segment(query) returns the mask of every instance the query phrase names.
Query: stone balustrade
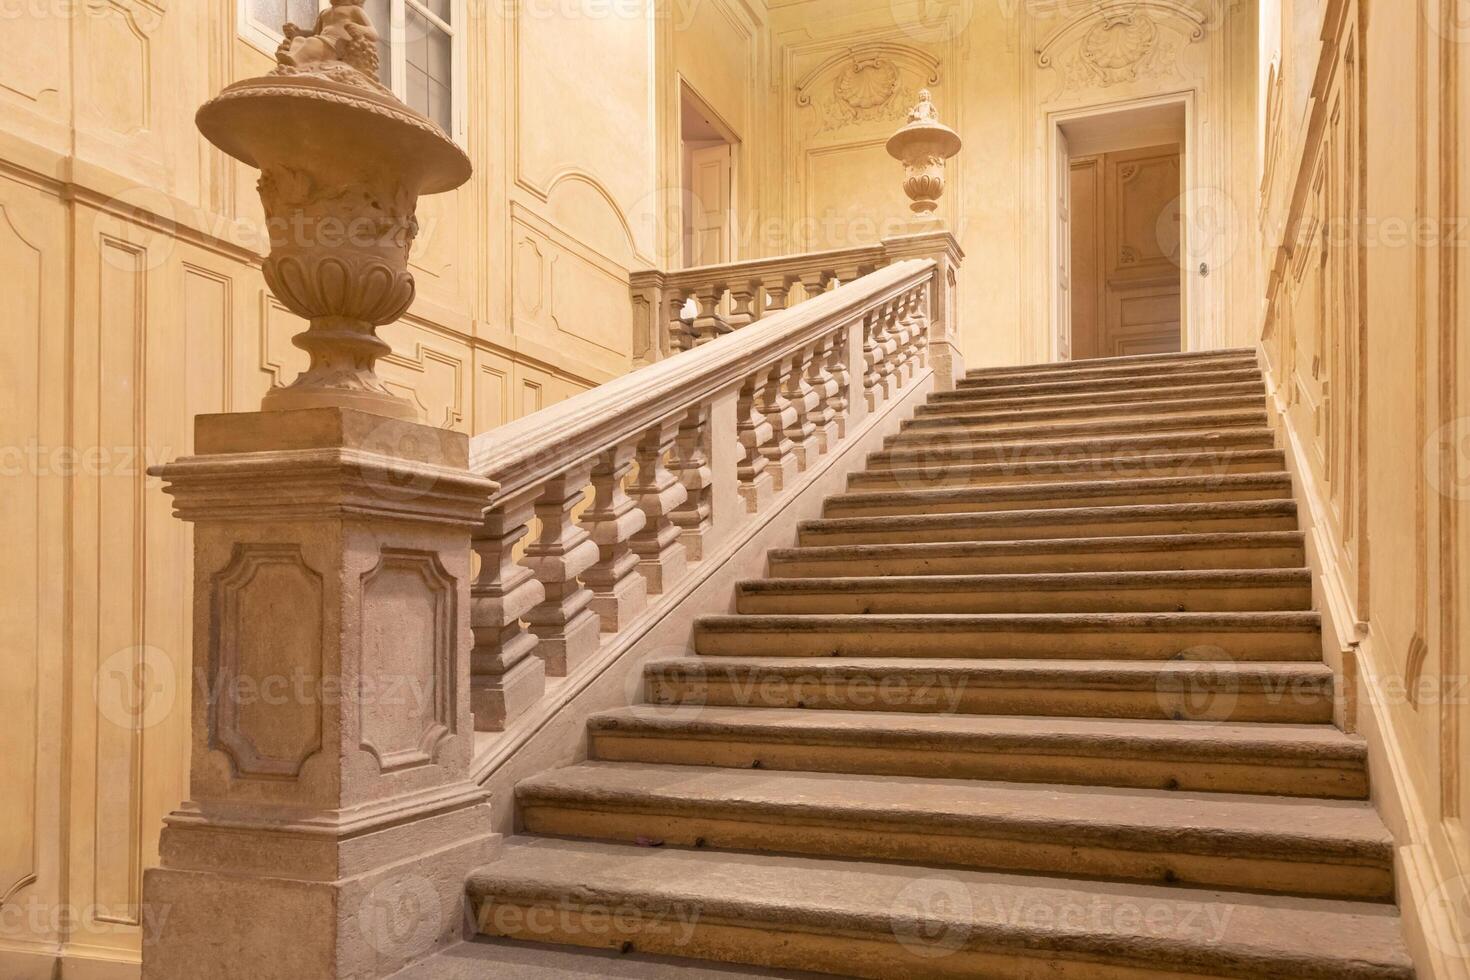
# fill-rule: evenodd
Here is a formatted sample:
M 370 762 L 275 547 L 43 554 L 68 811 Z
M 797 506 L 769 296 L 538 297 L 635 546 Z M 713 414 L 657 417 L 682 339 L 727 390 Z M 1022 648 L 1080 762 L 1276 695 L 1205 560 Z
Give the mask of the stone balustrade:
M 873 245 L 670 271 L 650 270 L 633 273 L 630 280 L 633 307 L 636 357 L 642 363 L 651 363 L 707 343 L 782 312 L 899 261 L 916 258 L 932 259 L 939 267 L 929 304 L 934 320 L 935 364 L 940 391 L 952 387 L 958 326 L 954 321 L 958 269 L 963 257 L 952 234 L 937 223 L 931 222 Z
M 762 515 L 825 455 L 837 451 L 858 420 L 876 411 L 918 377 L 933 349 L 933 305 L 947 268 L 929 258 L 885 262 L 880 248 L 833 265 L 829 257 L 750 265 L 782 270 L 760 285 L 787 296 L 788 280 L 812 283 L 812 297 L 788 310 L 766 305 L 765 315 L 739 329 L 717 330 L 691 348 L 472 440 L 471 470 L 498 486 L 483 524 L 471 540 L 480 565 L 472 590 L 471 698 L 477 730 L 501 731 L 545 697 L 548 677 L 570 676 L 641 617 L 653 612 L 716 546 Z M 670 288 L 672 297 L 688 288 L 693 269 Z

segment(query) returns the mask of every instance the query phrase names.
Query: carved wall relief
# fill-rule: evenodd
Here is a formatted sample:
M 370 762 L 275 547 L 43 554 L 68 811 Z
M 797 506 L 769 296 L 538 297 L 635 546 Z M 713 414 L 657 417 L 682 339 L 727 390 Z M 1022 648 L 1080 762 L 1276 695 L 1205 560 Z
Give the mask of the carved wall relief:
M 237 545 L 229 565 L 214 576 L 211 591 L 213 608 L 212 645 L 208 682 L 212 693 L 210 727 L 213 747 L 228 755 L 238 776 L 246 778 L 295 779 L 307 760 L 322 747 L 322 715 L 321 710 L 323 585 L 321 576 L 307 565 L 298 544 Z M 287 692 L 281 697 L 264 696 L 272 689 Z
M 453 732 L 454 580 L 433 553 L 384 549 L 377 566 L 363 576 L 360 599 L 363 642 L 359 672 L 360 745 L 377 759 L 380 769 L 385 772 L 431 763 L 438 744 Z
M 1148 79 L 1184 77 L 1182 54 L 1185 47 L 1204 38 L 1205 15 L 1175 0 L 1110 0 L 1056 27 L 1037 48 L 1037 66 L 1056 71 L 1059 88 L 1053 97 L 1090 88 L 1107 88 Z

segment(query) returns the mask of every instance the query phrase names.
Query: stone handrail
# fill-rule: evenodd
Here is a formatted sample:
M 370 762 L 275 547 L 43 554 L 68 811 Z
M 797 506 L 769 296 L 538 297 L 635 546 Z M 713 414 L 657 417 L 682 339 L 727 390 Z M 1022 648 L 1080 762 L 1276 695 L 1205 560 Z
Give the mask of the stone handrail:
M 472 440 L 470 469 L 499 485 L 472 545 L 481 562 L 472 592 L 471 696 L 478 730 L 500 731 L 543 698 L 547 676 L 570 676 L 660 596 L 670 593 L 715 544 L 757 517 L 823 455 L 833 452 L 862 419 L 890 400 L 928 364 L 932 300 L 940 267 L 930 259 L 906 259 L 850 281 L 791 309 L 768 312 L 759 323 L 673 356 Z
M 668 271 L 650 270 L 636 272 L 629 278 L 634 312 L 637 360 L 651 363 L 726 335 L 898 261 L 915 258 L 931 258 L 942 267 L 937 284 L 947 291 L 963 256 L 951 234 L 939 225 L 893 237 L 872 245 Z M 951 305 L 940 295 L 933 308 L 945 322 Z M 941 344 L 955 335 L 941 322 Z M 692 315 L 685 316 L 692 302 Z

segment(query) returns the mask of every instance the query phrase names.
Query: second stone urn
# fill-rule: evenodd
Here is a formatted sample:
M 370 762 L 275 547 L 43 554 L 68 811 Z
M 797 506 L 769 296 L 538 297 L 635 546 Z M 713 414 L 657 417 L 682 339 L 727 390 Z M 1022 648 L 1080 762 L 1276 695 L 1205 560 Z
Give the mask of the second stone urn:
M 287 308 L 311 323 L 293 342 L 311 356 L 310 367 L 290 385 L 272 389 L 261 406 L 267 411 L 338 406 L 412 421 L 418 414 L 412 403 L 393 394 L 376 375 L 373 364 L 390 349 L 375 330 L 400 318 L 414 301 L 415 285 L 407 263 L 418 229 L 416 209 L 420 195 L 447 192 L 465 183 L 473 172 L 468 157 L 436 124 L 407 106 L 362 69 L 371 67 L 355 56 L 360 30 L 335 39 L 330 25 L 318 24 L 318 31 L 299 35 L 320 42 L 315 49 L 296 41 L 296 54 L 270 75 L 235 83 L 199 110 L 196 123 L 205 137 L 229 155 L 261 171 L 259 187 L 270 237 L 270 253 L 262 265 L 268 287 Z
M 944 192 L 946 161 L 960 152 L 963 143 L 957 133 L 940 122 L 930 92 L 925 90 L 920 93 L 919 103 L 910 111 L 907 124 L 890 138 L 887 144 L 888 153 L 905 166 L 904 190 L 912 201 L 911 208 L 914 213 L 923 216 L 931 215 L 938 210 L 938 200 Z

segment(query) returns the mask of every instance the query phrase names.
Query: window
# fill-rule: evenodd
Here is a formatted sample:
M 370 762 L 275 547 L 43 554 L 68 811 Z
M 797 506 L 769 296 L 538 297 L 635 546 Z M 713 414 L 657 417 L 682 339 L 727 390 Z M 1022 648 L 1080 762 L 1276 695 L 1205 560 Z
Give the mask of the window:
M 411 107 L 439 123 L 454 138 L 463 140 L 463 93 L 461 41 L 462 14 L 457 14 L 462 0 L 365 0 L 364 8 L 381 34 L 379 80 Z M 306 28 L 314 24 L 319 11 L 330 6 L 329 0 L 240 0 L 241 35 L 263 51 L 273 55 L 281 40 L 280 27 L 288 21 Z

